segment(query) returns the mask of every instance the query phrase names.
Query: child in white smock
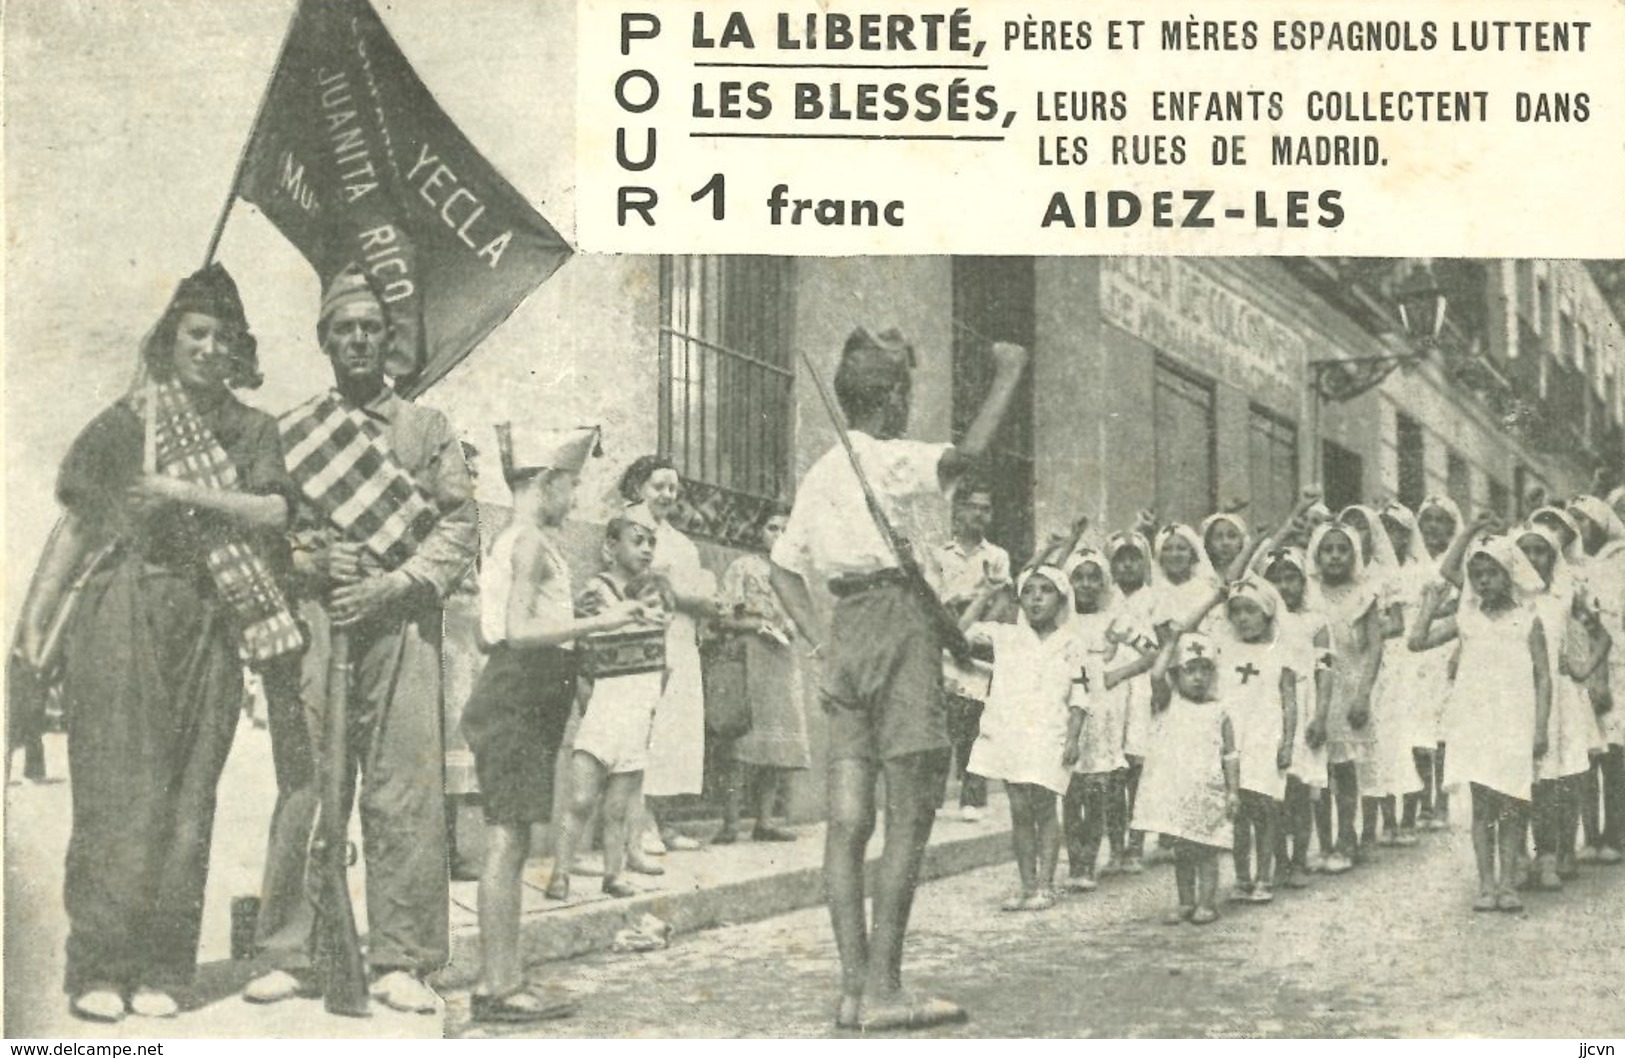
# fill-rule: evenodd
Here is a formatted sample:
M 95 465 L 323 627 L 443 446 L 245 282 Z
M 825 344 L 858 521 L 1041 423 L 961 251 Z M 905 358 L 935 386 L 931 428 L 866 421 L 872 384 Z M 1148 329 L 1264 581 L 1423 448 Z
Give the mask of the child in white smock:
M 979 595 L 965 615 L 966 634 L 972 645 L 991 649 L 994 657 L 992 685 L 968 765 L 972 773 L 1005 782 L 1012 823 L 1012 844 L 1022 888 L 1002 904 L 1006 911 L 1041 911 L 1054 906 L 1053 882 L 1061 842 L 1056 799 L 1067 792 L 1070 771 L 1063 759 L 1067 748 L 1069 702 L 1082 664 L 1076 641 L 1062 629 L 1073 613 L 1073 593 L 1066 575 L 1054 566 L 1041 565 L 1025 573 L 1016 586 L 1021 613 L 1015 625 L 979 621 L 993 594 Z

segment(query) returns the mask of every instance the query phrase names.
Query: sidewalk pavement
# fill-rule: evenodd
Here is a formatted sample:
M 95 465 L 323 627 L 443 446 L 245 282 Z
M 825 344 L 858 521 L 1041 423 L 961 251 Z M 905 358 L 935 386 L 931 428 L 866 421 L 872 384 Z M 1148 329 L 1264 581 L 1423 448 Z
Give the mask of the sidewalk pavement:
M 319 1000 L 292 1000 L 265 1008 L 242 1001 L 240 990 L 264 966 L 230 959 L 230 907 L 233 897 L 258 894 L 275 784 L 268 732 L 245 721 L 240 727 L 220 788 L 200 950 L 199 980 L 179 1019 L 164 1022 L 129 1017 L 116 1026 L 95 1025 L 71 1017 L 61 988 L 67 920 L 62 904 L 63 870 L 72 814 L 68 783 L 12 785 L 6 790 L 4 1032 L 10 1038 L 174 1038 L 178 1036 L 299 1038 L 441 1037 L 441 1017 L 401 1014 L 374 1003 L 371 1018 L 355 1019 L 326 1014 Z M 530 962 L 564 959 L 610 949 L 617 932 L 650 913 L 669 924 L 674 935 L 765 918 L 821 904 L 824 826 L 800 825 L 796 842 L 707 845 L 698 852 L 671 852 L 660 861 L 668 873 L 659 877 L 630 876 L 646 893 L 621 900 L 601 895 L 598 876 L 575 876 L 571 901 L 560 904 L 542 896 L 551 864 L 538 859 L 527 869 L 521 930 L 524 956 Z M 922 868 L 922 882 L 1008 860 L 1008 812 L 1001 793 L 994 790 L 982 822 L 963 823 L 956 808 L 940 813 Z M 432 982 L 445 993 L 469 989 L 479 971 L 475 882 L 452 885 L 452 963 Z M 59 780 L 67 775 L 65 736 L 47 735 L 48 773 Z M 348 875 L 357 919 L 365 929 L 364 861 Z M 877 857 L 883 841 L 883 819 L 870 850 Z M 352 838 L 359 848 L 359 824 L 352 819 Z
M 267 833 L 276 791 L 268 732 L 245 721 L 240 726 L 220 786 L 200 949 L 200 969 L 193 995 L 182 1002 L 187 1009 L 175 1020 L 153 1020 L 129 1017 L 117 1025 L 96 1025 L 70 1016 L 62 987 L 67 920 L 62 901 L 64 864 L 71 823 L 71 801 L 68 783 L 11 785 L 6 791 L 5 838 L 4 1034 L 9 1038 L 128 1039 L 194 1037 L 337 1038 L 411 1037 L 441 1039 L 443 1017 L 399 1013 L 374 1002 L 369 1018 L 348 1018 L 325 1013 L 320 1000 L 292 1000 L 268 1007 L 246 1004 L 239 991 L 263 966 L 230 960 L 230 905 L 233 897 L 259 894 Z M 46 738 L 49 775 L 60 780 L 67 775 L 65 736 L 56 733 Z M 348 876 L 358 921 L 365 924 L 363 868 L 352 868 Z
M 526 869 L 520 942 L 526 963 L 558 960 L 611 949 L 616 933 L 650 913 L 670 925 L 673 935 L 759 920 L 822 904 L 823 823 L 790 828 L 800 836 L 796 842 L 757 843 L 743 837 L 737 845 L 706 845 L 699 851 L 670 853 L 655 861 L 667 869 L 663 876 L 625 875 L 645 893 L 620 900 L 602 895 L 597 875 L 573 875 L 571 899 L 563 903 L 547 900 L 542 893 L 552 870 L 550 861 L 536 860 Z M 1006 861 L 1010 858 L 1009 819 L 1003 795 L 995 783 L 982 822 L 968 823 L 960 820 L 957 808 L 940 812 L 921 870 L 922 882 Z M 470 988 L 478 974 L 478 926 L 475 912 L 477 883 L 463 881 L 452 885 L 452 963 L 436 982 L 447 992 Z M 872 874 L 884 837 L 884 816 L 870 845 L 869 869 Z M 582 861 L 595 870 L 602 866 L 596 855 Z M 713 828 L 695 828 L 692 835 L 708 838 Z

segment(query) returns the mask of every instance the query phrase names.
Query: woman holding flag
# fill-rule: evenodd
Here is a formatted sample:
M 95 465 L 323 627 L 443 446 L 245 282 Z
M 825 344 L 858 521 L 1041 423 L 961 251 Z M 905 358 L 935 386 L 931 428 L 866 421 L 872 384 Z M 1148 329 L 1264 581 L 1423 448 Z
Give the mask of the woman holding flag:
M 59 547 L 46 556 L 23 626 L 24 656 L 40 661 L 53 618 L 67 597 L 78 595 L 64 638 L 69 763 L 74 811 L 64 890 L 69 922 L 66 987 L 75 1016 L 114 1023 L 129 1013 L 164 1018 L 178 1013 L 177 995 L 195 972 L 217 786 L 237 726 L 244 663 L 259 664 L 299 648 L 302 637 L 263 558 L 288 519 L 297 494 L 284 468 L 275 419 L 236 400 L 227 384 L 239 376 L 234 361 L 251 340 L 235 283 L 217 263 L 184 280 L 142 349 L 147 380 L 94 419 L 77 438 L 60 468 L 56 494 L 66 510 Z

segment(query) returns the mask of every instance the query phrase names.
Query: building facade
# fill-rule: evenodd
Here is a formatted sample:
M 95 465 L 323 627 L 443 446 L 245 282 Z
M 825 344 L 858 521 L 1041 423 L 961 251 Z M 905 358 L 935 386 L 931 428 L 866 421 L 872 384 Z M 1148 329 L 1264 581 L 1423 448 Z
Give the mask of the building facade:
M 1326 396 L 1322 375 L 1374 357 L 1411 356 L 1394 293 L 1415 261 L 1317 258 L 600 257 L 576 259 L 540 292 L 556 323 L 526 351 L 526 364 L 479 364 L 445 389 L 464 425 L 530 416 L 550 425 L 605 423 L 607 456 L 588 472 L 571 538 L 577 570 L 591 571 L 614 478 L 638 454 L 657 451 L 672 458 L 686 479 L 682 523 L 715 573 L 749 546 L 768 510 L 794 499 L 795 484 L 837 437 L 801 357 L 831 376 L 845 337 L 854 326 L 900 327 L 917 346 L 911 434 L 950 439 L 966 428 L 991 378 L 987 344 L 1005 338 L 1032 348 L 1031 369 L 994 448 L 995 539 L 1020 560 L 1047 534 L 1085 515 L 1099 528 L 1126 526 L 1142 508 L 1185 522 L 1238 503 L 1253 523 L 1278 523 L 1306 487 L 1320 487 L 1332 506 L 1396 495 L 1412 505 L 1430 493 L 1448 493 L 1466 510 L 1488 508 L 1515 517 L 1540 495 L 1565 496 L 1588 487 L 1597 472 L 1620 473 L 1624 343 L 1615 303 L 1586 263 L 1550 261 L 1434 261 L 1430 267 L 1448 306 L 1437 345 L 1355 396 Z M 504 490 L 488 452 L 482 456 L 482 501 L 499 508 Z M 821 811 L 821 783 L 807 782 L 791 809 L 803 819 Z M 808 702 L 818 775 L 822 719 Z

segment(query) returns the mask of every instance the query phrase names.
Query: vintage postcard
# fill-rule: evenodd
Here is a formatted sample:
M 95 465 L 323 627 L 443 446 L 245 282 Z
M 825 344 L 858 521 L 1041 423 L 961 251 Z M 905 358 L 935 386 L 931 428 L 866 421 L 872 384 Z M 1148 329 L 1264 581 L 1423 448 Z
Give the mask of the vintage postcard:
M 380 1039 L 967 1038 L 1234 1039 L 1530 1040 L 1607 1056 L 1625 1026 L 1625 82 L 1625 7 L 1611 0 L 1543 4 L 1318 0 L 875 2 L 664 0 L 15 0 L 4 9 L 5 723 L 3 1033 L 14 1040 Z

